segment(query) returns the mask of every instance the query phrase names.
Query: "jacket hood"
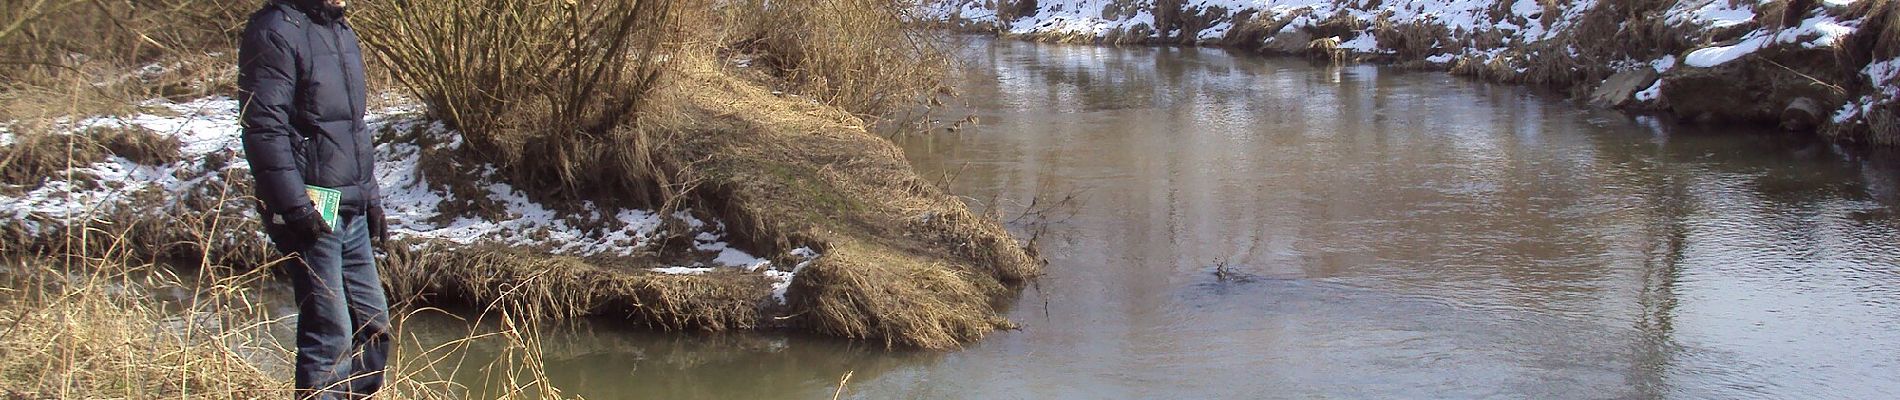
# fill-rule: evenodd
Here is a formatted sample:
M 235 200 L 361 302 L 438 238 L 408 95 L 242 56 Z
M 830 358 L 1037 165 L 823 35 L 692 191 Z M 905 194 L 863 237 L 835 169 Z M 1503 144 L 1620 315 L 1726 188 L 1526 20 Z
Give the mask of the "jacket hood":
M 327 24 L 331 22 L 340 20 L 344 17 L 345 11 L 342 7 L 331 7 L 326 0 L 279 0 L 303 12 L 313 20 L 319 23 Z

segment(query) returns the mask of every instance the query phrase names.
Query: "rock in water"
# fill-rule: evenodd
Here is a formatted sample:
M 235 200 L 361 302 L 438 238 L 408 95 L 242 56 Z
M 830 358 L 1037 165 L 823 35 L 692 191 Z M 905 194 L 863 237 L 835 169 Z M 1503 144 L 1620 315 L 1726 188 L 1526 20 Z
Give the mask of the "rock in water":
M 1280 32 L 1272 36 L 1267 42 L 1265 48 L 1274 52 L 1286 54 L 1300 54 L 1305 51 L 1312 40 L 1312 36 L 1302 31 L 1294 30 L 1295 31 Z
M 1806 97 L 1798 97 L 1791 101 L 1782 111 L 1780 117 L 1780 125 L 1783 129 L 1794 132 L 1805 132 L 1810 131 L 1817 127 L 1824 113 L 1818 102 Z
M 1595 105 L 1614 108 L 1623 106 L 1629 103 L 1636 93 L 1646 89 L 1655 83 L 1660 75 L 1652 68 L 1637 68 L 1616 73 L 1607 79 L 1597 88 L 1593 91 L 1590 97 L 1590 102 Z

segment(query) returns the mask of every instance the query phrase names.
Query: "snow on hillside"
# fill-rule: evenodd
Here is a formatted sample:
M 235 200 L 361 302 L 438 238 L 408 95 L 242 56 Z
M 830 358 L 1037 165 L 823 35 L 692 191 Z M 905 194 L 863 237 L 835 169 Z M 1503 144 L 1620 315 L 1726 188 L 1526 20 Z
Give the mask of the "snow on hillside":
M 1289 20 L 1278 32 L 1291 32 L 1312 28 L 1339 14 L 1361 21 L 1387 20 L 1396 23 L 1429 23 L 1456 32 L 1494 31 L 1504 35 L 1496 48 L 1467 48 L 1460 54 L 1433 54 L 1425 60 L 1445 64 L 1459 59 L 1492 57 L 1508 47 L 1549 40 L 1577 24 L 1583 14 L 1597 5 L 1596 0 L 1569 1 L 1560 7 L 1547 7 L 1538 0 L 1438 0 L 1371 2 L 1359 0 L 1188 0 L 1183 8 L 1185 14 L 1213 14 L 1213 23 L 1200 31 L 1176 33 L 1174 37 L 1195 37 L 1194 42 L 1213 43 L 1226 37 L 1239 15 L 1248 14 L 1254 19 Z M 996 11 L 984 6 L 993 2 L 970 0 L 947 0 L 931 4 L 924 14 L 930 17 L 1000 27 L 1003 33 L 1014 35 L 1069 35 L 1091 37 L 1132 34 L 1156 38 L 1153 0 L 1041 0 L 1035 14 L 1004 22 Z M 1828 47 L 1855 30 L 1859 21 L 1842 21 L 1824 13 L 1818 13 L 1790 29 L 1759 28 L 1748 33 L 1739 43 L 1696 50 L 1683 60 L 1688 66 L 1707 67 L 1733 60 L 1775 43 L 1798 43 L 1811 47 Z M 1754 21 L 1756 11 L 1750 3 L 1725 0 L 1689 0 L 1676 2 L 1666 11 L 1665 21 L 1706 29 L 1732 27 Z M 1375 39 L 1341 41 L 1341 48 L 1357 53 L 1376 54 L 1392 52 Z M 1356 37 L 1373 38 L 1373 27 L 1365 27 Z M 1854 0 L 1830 0 L 1826 2 L 1837 8 Z M 1544 14 L 1556 12 L 1555 19 Z
M 421 111 L 407 106 L 375 110 L 367 119 L 371 130 L 381 135 L 419 131 L 430 140 L 412 142 L 379 140 L 377 176 L 383 187 L 385 207 L 393 236 L 419 245 L 426 242 L 455 246 L 502 245 L 540 249 L 556 254 L 576 256 L 628 256 L 657 245 L 664 218 L 649 210 L 602 207 L 590 202 L 582 204 L 580 215 L 566 215 L 533 200 L 527 193 L 497 178 L 493 166 L 480 167 L 481 175 L 467 177 L 483 188 L 485 200 L 503 207 L 500 219 L 448 214 L 441 207 L 457 199 L 440 185 L 432 185 L 422 171 L 422 150 L 417 142 L 436 143 L 442 151 L 463 145 L 458 133 L 419 117 Z M 249 180 L 248 167 L 241 155 L 236 101 L 225 96 L 178 103 L 155 99 L 140 105 L 145 112 L 127 117 L 103 116 L 55 121 L 57 134 L 75 134 L 89 129 L 140 127 L 180 141 L 181 159 L 164 165 L 143 165 L 115 155 L 68 172 L 92 179 L 66 179 L 57 176 L 21 191 L 0 191 L 0 224 L 13 224 L 31 235 L 58 235 L 70 224 L 130 207 L 173 212 L 207 212 L 185 209 L 180 200 L 185 193 L 223 186 L 226 179 Z M 768 261 L 725 243 L 722 223 L 697 220 L 688 212 L 674 214 L 697 232 L 696 249 L 710 256 L 689 265 L 653 269 L 665 273 L 702 273 L 717 268 L 731 268 L 768 275 L 779 289 L 789 285 L 793 271 L 776 268 Z M 168 196 L 166 205 L 144 204 L 138 194 L 155 189 Z M 204 160 L 214 157 L 230 159 L 228 165 L 212 171 Z M 809 260 L 818 256 L 807 249 L 795 253 L 793 258 Z M 1 145 L 11 145 L 19 139 L 8 130 Z

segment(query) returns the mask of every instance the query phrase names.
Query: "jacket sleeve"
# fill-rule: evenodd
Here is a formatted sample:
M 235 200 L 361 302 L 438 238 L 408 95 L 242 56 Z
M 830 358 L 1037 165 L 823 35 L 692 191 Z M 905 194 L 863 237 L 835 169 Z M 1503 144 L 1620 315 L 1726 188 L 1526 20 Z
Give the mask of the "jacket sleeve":
M 297 81 L 296 59 L 286 41 L 267 28 L 253 26 L 244 33 L 238 56 L 239 69 L 238 88 L 243 147 L 254 178 L 256 196 L 263 201 L 270 212 L 282 215 L 297 215 L 312 204 L 306 191 L 298 163 L 297 141 L 302 139 L 290 122 Z
M 383 205 L 383 198 L 380 181 L 373 171 L 372 174 L 372 178 L 370 179 L 369 188 L 370 189 L 368 198 L 371 206 L 377 208 L 381 208 Z M 376 163 L 372 159 L 372 171 L 374 170 Z

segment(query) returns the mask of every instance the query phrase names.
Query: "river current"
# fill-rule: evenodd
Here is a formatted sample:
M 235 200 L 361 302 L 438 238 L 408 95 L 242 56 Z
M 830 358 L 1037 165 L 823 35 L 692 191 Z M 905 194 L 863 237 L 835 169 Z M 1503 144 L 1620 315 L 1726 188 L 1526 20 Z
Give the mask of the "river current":
M 1194 48 L 1112 48 L 969 39 L 953 81 L 961 94 L 939 113 L 944 130 L 894 136 L 922 175 L 944 182 L 976 208 L 994 211 L 1041 248 L 1049 273 L 1015 300 L 1008 315 L 1023 326 L 954 352 L 921 353 L 795 334 L 665 335 L 604 326 L 564 329 L 545 338 L 549 373 L 563 390 L 591 398 L 830 398 L 848 371 L 846 398 L 1900 398 L 1900 165 L 1894 158 L 1769 131 L 1687 125 L 1584 107 L 1553 93 L 1365 65 L 1336 66 Z

